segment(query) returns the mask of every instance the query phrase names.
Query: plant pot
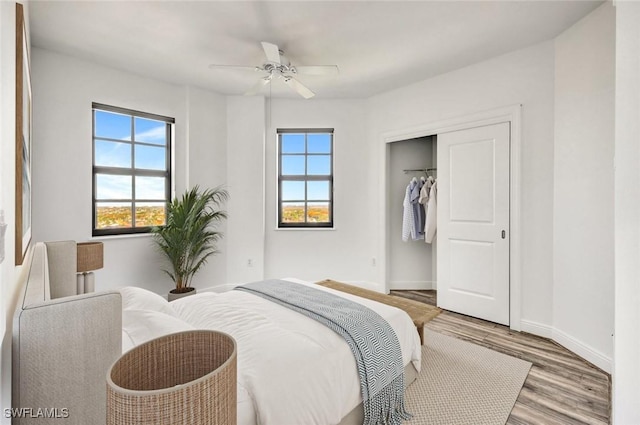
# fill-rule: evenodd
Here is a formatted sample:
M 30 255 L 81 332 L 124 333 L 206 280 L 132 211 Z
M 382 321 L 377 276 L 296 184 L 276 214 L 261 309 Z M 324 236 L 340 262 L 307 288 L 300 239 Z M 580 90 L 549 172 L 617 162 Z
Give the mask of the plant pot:
M 170 302 L 183 297 L 196 294 L 196 289 L 192 287 L 188 287 L 180 290 L 172 289 L 168 294 L 168 301 Z

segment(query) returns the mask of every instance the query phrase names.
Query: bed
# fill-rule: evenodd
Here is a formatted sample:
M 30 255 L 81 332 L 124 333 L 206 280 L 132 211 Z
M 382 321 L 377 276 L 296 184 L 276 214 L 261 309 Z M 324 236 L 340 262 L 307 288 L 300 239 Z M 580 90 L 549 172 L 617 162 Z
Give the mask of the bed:
M 238 345 L 238 425 L 362 424 L 363 417 L 359 380 L 353 354 L 340 336 L 323 325 L 288 309 L 254 295 L 239 291 L 220 293 L 206 292 L 168 303 L 162 297 L 139 288 L 123 288 L 123 351 L 166 333 L 192 329 L 209 329 L 222 331 L 234 336 Z M 413 323 L 405 312 L 396 308 L 315 285 L 298 279 L 288 278 L 287 280 L 335 294 L 362 304 L 376 311 L 392 326 L 400 342 L 407 384 L 413 381 L 419 372 L 421 351 L 420 338 Z
M 359 381 L 354 358 L 343 339 L 325 326 L 292 311 L 254 295 L 235 290 L 223 293 L 205 292 L 169 303 L 163 297 L 140 288 L 129 287 L 113 292 L 49 299 L 47 269 L 52 267 L 47 261 L 46 249 L 37 244 L 25 268 L 25 293 L 38 302 L 20 307 L 16 320 L 23 326 L 14 326 L 14 394 L 19 394 L 22 401 L 28 397 L 30 407 L 37 406 L 45 399 L 47 406 L 65 406 L 64 394 L 49 389 L 60 385 L 60 378 L 48 382 L 49 387 L 34 389 L 29 380 L 51 374 L 51 369 L 60 365 L 26 363 L 26 359 L 39 359 L 38 353 L 49 350 L 51 357 L 62 358 L 69 356 L 84 365 L 80 368 L 68 364 L 64 371 L 74 406 L 83 406 L 82 417 L 78 416 L 79 411 L 70 412 L 64 423 L 104 423 L 105 375 L 115 352 L 124 352 L 148 340 L 170 333 L 197 328 L 218 330 L 233 335 L 238 345 L 238 425 L 309 425 L 318 424 L 361 425 L 363 420 Z M 419 374 L 421 350 L 419 335 L 406 312 L 393 307 L 314 285 L 316 289 L 327 291 L 362 304 L 374 310 L 389 322 L 399 338 L 407 385 Z M 43 334 L 41 327 L 52 330 L 51 323 L 64 323 L 70 314 L 78 315 L 99 328 L 99 332 L 83 332 L 77 329 L 79 321 L 74 322 L 74 332 L 69 333 L 53 327 L 58 339 L 64 338 L 64 343 L 50 346 L 55 338 Z M 86 349 L 93 343 L 109 354 L 98 364 L 87 360 L 79 349 Z M 96 302 L 107 304 L 102 318 L 95 314 Z M 34 305 L 38 310 L 37 322 L 31 316 Z M 296 279 L 286 279 L 304 285 L 313 284 Z M 95 376 L 102 378 L 102 386 L 95 383 Z M 87 373 L 92 377 L 91 381 L 84 380 Z M 58 423 L 40 420 L 36 423 Z

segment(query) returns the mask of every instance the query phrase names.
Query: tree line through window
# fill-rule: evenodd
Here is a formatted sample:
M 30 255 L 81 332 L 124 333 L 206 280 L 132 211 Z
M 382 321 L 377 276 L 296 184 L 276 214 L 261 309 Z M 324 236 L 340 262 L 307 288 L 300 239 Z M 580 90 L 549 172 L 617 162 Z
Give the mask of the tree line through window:
M 93 108 L 93 236 L 148 232 L 152 226 L 164 225 L 166 221 L 166 206 L 171 197 L 171 147 L 172 127 L 176 121 L 172 118 L 94 103 Z
M 278 228 L 319 227 L 333 227 L 333 129 L 278 129 L 278 150 L 279 154 L 278 195 Z

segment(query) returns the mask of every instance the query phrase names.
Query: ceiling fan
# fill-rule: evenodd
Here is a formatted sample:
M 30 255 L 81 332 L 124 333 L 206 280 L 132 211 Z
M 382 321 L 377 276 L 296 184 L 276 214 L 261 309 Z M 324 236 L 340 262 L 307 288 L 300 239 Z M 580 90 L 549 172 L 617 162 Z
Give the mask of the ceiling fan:
M 339 71 L 337 65 L 294 66 L 279 48 L 274 44 L 266 42 L 261 42 L 267 61 L 260 66 L 245 66 L 223 65 L 212 64 L 208 67 L 212 69 L 221 68 L 250 69 L 261 72 L 265 75 L 244 95 L 254 95 L 260 92 L 262 88 L 271 82 L 275 79 L 282 79 L 286 84 L 300 95 L 306 99 L 312 98 L 316 94 L 294 77 L 300 75 L 330 76 L 337 75 Z

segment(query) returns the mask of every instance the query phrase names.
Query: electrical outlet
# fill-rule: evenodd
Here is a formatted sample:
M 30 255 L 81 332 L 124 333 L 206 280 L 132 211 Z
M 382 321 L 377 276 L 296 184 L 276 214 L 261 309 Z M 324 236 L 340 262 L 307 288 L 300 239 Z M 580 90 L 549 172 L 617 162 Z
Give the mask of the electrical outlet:
M 247 261 L 247 265 L 248 267 L 252 267 L 253 265 L 253 261 L 250 257 Z
M 376 267 L 376 258 L 374 257 L 372 257 L 371 264 L 374 267 Z

